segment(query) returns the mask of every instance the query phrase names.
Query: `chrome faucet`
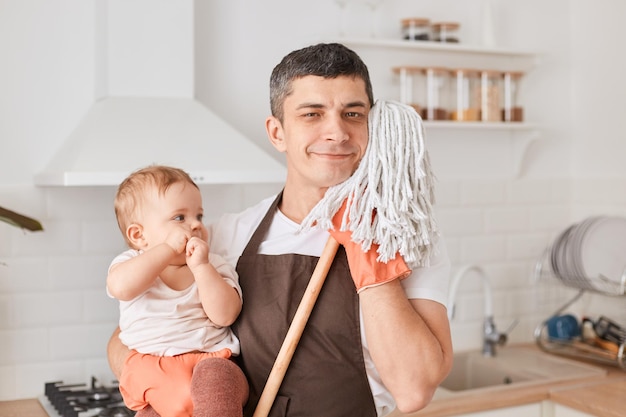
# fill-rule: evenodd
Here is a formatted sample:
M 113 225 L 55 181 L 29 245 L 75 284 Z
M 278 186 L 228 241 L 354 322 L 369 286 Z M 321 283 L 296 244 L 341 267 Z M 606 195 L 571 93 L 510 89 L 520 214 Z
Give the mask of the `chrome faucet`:
M 464 276 L 470 272 L 474 272 L 482 279 L 484 294 L 484 315 L 482 339 L 483 343 L 482 350 L 483 356 L 491 357 L 496 355 L 496 345 L 504 345 L 508 339 L 507 335 L 514 326 L 518 324 L 516 319 L 506 332 L 499 332 L 496 327 L 493 316 L 493 305 L 492 290 L 490 282 L 485 272 L 481 267 L 474 265 L 469 265 L 461 268 L 453 278 L 451 284 L 448 302 L 448 317 L 450 321 L 454 317 L 456 293 L 461 280 Z

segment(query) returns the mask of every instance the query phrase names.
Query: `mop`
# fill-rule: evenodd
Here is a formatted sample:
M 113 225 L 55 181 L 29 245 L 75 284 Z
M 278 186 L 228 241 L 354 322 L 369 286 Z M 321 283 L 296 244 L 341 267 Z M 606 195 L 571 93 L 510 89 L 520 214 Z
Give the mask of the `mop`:
M 439 233 L 432 212 L 434 197 L 433 187 L 434 179 L 425 145 L 422 120 L 412 107 L 398 102 L 378 100 L 372 107 L 368 117 L 369 141 L 365 153 L 356 170 L 347 180 L 328 189 L 324 196 L 303 221 L 300 228 L 301 232 L 315 228 L 334 229 L 332 220 L 345 203 L 347 208 L 343 214 L 340 231 L 351 231 L 352 240 L 360 245 L 364 252 L 369 251 L 373 244 L 377 244 L 378 261 L 386 263 L 399 253 L 410 267 L 427 266 L 437 237 Z M 278 354 L 254 413 L 252 417 L 266 417 L 270 410 L 335 255 L 339 245 L 335 239 L 330 237 L 314 271 Z
M 332 219 L 346 200 L 348 209 L 344 212 L 340 231 L 350 230 L 353 241 L 361 244 L 363 251 L 367 252 L 373 243 L 379 244 L 377 261 L 385 263 L 399 253 L 409 266 L 426 266 L 438 232 L 432 211 L 434 200 L 433 183 L 434 179 L 424 141 L 423 125 L 419 116 L 412 107 L 398 102 L 378 100 L 369 112 L 369 142 L 363 158 L 353 175 L 345 181 L 328 189 L 324 197 L 301 223 L 302 232 L 313 228 L 333 229 Z

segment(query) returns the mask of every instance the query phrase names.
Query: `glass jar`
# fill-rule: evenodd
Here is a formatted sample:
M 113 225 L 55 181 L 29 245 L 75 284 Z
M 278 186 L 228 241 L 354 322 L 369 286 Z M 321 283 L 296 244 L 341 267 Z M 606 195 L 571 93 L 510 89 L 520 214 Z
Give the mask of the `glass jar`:
M 480 120 L 486 122 L 497 122 L 501 121 L 501 99 L 502 95 L 501 78 L 501 74 L 499 71 L 483 70 L 481 73 L 481 105 Z
M 430 39 L 430 20 L 425 18 L 408 18 L 401 20 L 402 30 L 402 35 L 404 40 L 421 40 L 426 41 Z
M 434 24 L 433 22 L 432 27 L 434 38 L 433 40 L 438 42 L 459 43 L 458 31 L 461 24 L 454 22 L 439 22 Z
M 523 122 L 523 109 L 518 102 L 518 92 L 520 81 L 523 75 L 523 72 L 503 72 L 502 77 L 503 98 L 502 105 L 502 121 L 507 122 Z
M 426 100 L 426 81 L 423 72 L 423 68 L 414 66 L 402 66 L 398 67 L 394 67 L 393 72 L 399 75 L 400 97 L 399 102 L 410 105 L 421 115 L 425 108 Z
M 450 120 L 461 121 L 478 121 L 480 110 L 480 71 L 469 69 L 454 69 L 452 72 L 452 79 L 451 81 L 454 98 L 454 105 L 450 115 Z
M 426 107 L 422 113 L 423 120 L 449 120 L 448 110 L 450 106 L 448 98 L 450 93 L 450 73 L 449 69 L 438 67 L 428 67 L 423 70 L 423 74 L 426 82 Z

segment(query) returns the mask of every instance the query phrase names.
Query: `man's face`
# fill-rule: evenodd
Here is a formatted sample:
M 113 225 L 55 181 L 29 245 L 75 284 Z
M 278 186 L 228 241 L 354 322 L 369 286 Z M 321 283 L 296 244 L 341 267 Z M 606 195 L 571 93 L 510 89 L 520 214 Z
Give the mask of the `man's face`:
M 306 76 L 292 82 L 292 92 L 283 103 L 284 116 L 282 124 L 275 118 L 268 119 L 267 127 L 270 138 L 277 149 L 286 154 L 289 175 L 287 181 L 298 188 L 311 188 L 324 189 L 348 179 L 355 170 L 365 151 L 368 140 L 367 118 L 370 107 L 363 80 L 359 78 L 348 77 L 326 78 L 315 76 Z

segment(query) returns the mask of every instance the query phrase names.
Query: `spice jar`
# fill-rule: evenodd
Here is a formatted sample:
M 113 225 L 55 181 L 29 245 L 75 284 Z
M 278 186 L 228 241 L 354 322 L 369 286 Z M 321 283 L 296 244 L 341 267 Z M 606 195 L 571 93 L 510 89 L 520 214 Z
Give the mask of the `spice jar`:
M 448 115 L 449 101 L 448 99 L 450 92 L 450 71 L 445 68 L 434 68 L 430 67 L 423 70 L 426 83 L 426 107 L 422 113 L 422 118 L 426 120 L 448 120 Z
M 401 20 L 402 30 L 403 39 L 408 40 L 422 40 L 426 41 L 430 39 L 430 20 L 425 18 L 408 18 Z
M 421 115 L 426 103 L 426 81 L 423 72 L 423 68 L 414 66 L 403 66 L 399 67 L 394 67 L 393 71 L 399 75 L 400 95 L 400 101 L 401 103 L 410 105 Z
M 450 115 L 450 120 L 461 121 L 478 121 L 480 110 L 480 75 L 479 71 L 470 69 L 456 69 L 452 71 L 452 89 L 454 96 L 454 105 Z
M 460 24 L 455 22 L 440 22 L 438 23 L 433 23 L 432 27 L 434 38 L 433 40 L 438 42 L 459 43 L 458 32 Z
M 518 102 L 518 90 L 520 81 L 523 75 L 521 72 L 503 72 L 502 77 L 503 98 L 502 105 L 502 121 L 507 122 L 523 122 L 523 109 Z
M 480 117 L 481 121 L 490 122 L 497 122 L 501 121 L 501 113 L 500 106 L 502 94 L 501 93 L 501 86 L 500 82 L 501 78 L 501 73 L 497 71 L 483 70 L 481 73 L 481 108 Z

